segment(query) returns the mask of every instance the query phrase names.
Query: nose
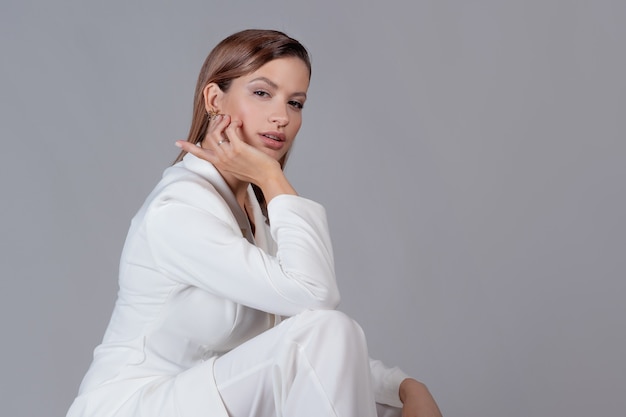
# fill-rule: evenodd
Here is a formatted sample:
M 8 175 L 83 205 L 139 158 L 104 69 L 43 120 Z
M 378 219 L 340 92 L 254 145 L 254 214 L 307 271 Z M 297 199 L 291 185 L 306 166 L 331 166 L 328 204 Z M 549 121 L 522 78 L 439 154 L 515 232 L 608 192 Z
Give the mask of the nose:
M 270 121 L 277 124 L 278 127 L 286 127 L 289 122 L 288 110 L 286 106 L 278 105 L 274 109 L 270 117 Z

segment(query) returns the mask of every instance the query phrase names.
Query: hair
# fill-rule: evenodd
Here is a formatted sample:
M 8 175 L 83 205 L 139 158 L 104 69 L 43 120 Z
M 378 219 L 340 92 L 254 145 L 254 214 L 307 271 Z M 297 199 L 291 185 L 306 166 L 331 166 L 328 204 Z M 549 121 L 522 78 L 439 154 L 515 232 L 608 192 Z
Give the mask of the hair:
M 202 141 L 206 135 L 210 120 L 205 108 L 203 90 L 209 83 L 216 83 L 223 92 L 227 92 L 233 80 L 239 77 L 252 73 L 267 63 L 275 59 L 295 57 L 301 59 L 305 64 L 311 77 L 311 64 L 309 55 L 305 47 L 298 41 L 279 31 L 258 29 L 248 29 L 233 34 L 224 39 L 214 47 L 205 60 L 199 74 L 194 96 L 193 114 L 187 141 L 196 144 Z M 267 220 L 267 206 L 264 195 L 258 186 L 252 184 L 255 195 Z M 187 152 L 182 151 L 173 163 L 181 161 Z M 284 168 L 288 154 L 279 163 Z

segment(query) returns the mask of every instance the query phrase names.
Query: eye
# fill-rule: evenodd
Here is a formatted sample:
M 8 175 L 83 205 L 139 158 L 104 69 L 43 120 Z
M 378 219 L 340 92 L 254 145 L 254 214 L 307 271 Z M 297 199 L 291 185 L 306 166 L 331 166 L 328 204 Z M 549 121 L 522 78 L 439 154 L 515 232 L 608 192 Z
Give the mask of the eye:
M 298 101 L 292 100 L 288 102 L 289 105 L 299 110 L 300 110 L 303 108 L 304 104 Z
M 257 90 L 252 93 L 260 97 L 269 97 L 269 93 L 265 91 L 261 90 Z

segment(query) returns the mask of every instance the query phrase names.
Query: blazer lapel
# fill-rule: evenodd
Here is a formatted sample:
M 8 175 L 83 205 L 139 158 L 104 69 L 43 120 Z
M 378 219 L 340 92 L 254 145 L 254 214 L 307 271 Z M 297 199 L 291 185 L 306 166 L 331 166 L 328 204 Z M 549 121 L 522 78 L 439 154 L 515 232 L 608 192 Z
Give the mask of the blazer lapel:
M 255 239 L 250 224 L 246 215 L 237 202 L 235 197 L 232 191 L 217 169 L 209 162 L 196 157 L 188 152 L 184 157 L 182 162 L 187 169 L 201 176 L 210 182 L 227 204 L 234 216 L 243 235 L 250 243 L 255 244 Z M 260 218 L 263 218 L 262 213 Z

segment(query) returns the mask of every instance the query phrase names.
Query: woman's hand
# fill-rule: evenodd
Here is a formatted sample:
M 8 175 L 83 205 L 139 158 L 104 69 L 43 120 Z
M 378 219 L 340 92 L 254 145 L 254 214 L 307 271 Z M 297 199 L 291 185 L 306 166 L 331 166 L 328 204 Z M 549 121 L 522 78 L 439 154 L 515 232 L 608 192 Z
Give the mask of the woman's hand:
M 211 121 L 206 135 L 199 147 L 183 140 L 176 143 L 184 150 L 210 162 L 223 172 L 233 175 L 238 180 L 259 185 L 264 173 L 280 170 L 278 162 L 262 152 L 243 142 L 241 129 L 242 123 L 238 120 L 233 120 L 227 115 L 218 115 Z
M 243 182 L 256 184 L 263 190 L 267 203 L 275 196 L 279 194 L 297 194 L 286 179 L 278 161 L 244 142 L 241 130 L 242 122 L 238 120 L 233 120 L 227 115 L 219 115 L 209 124 L 209 129 L 200 147 L 186 141 L 177 141 L 176 145 L 199 158 L 206 160 L 216 166 L 222 173 L 230 174 L 238 180 Z
M 403 404 L 402 411 L 402 417 L 443 417 L 434 399 L 424 384 L 408 377 L 400 385 L 399 392 L 400 398 Z

